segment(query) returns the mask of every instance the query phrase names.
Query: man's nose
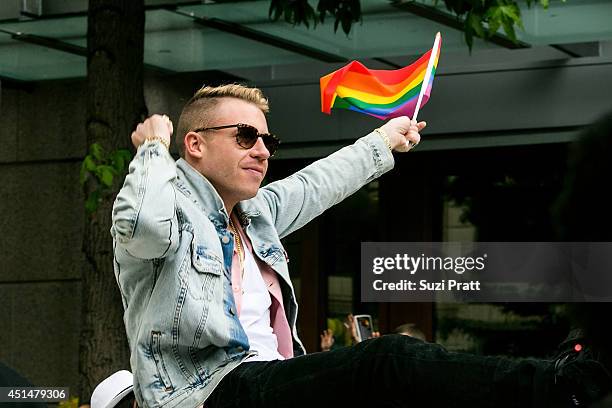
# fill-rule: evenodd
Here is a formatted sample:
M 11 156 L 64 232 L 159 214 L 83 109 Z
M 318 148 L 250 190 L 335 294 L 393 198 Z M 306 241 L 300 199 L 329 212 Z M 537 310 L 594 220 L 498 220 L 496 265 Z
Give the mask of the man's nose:
M 252 156 L 262 160 L 268 159 L 270 157 L 270 153 L 266 147 L 261 137 L 258 137 L 256 142 L 252 148 L 251 149 L 250 153 Z

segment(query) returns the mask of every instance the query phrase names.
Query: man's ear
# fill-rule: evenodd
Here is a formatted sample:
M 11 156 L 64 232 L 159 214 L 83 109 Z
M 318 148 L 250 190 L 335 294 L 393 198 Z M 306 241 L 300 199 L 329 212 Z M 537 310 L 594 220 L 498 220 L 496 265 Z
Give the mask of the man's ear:
M 203 138 L 198 134 L 194 132 L 189 132 L 185 135 L 184 142 L 185 152 L 185 156 L 190 156 L 196 158 L 202 158 L 203 153 L 206 148 L 206 144 Z

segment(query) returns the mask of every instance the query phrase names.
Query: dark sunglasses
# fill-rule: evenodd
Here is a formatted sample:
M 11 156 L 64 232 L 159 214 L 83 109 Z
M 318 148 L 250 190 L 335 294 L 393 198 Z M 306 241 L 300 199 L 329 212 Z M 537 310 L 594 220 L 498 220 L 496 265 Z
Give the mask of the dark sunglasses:
M 197 133 L 210 130 L 217 130 L 236 127 L 237 128 L 236 139 L 237 144 L 243 148 L 248 149 L 252 148 L 260 137 L 261 137 L 267 150 L 268 150 L 271 156 L 273 156 L 277 149 L 281 141 L 274 135 L 266 133 L 259 133 L 255 127 L 247 124 L 238 123 L 238 124 L 220 126 L 204 128 L 200 128 L 193 131 Z

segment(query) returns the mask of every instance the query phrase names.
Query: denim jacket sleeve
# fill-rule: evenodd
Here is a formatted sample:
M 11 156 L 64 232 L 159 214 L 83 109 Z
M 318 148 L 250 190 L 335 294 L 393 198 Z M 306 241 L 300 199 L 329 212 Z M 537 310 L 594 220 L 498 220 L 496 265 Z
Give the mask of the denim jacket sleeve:
M 111 233 L 117 244 L 123 246 L 131 256 L 142 259 L 152 259 L 164 257 L 178 246 L 178 226 L 175 208 L 175 190 L 171 182 L 177 177 L 176 163 L 166 148 L 157 141 L 147 142 L 139 147 L 134 158 L 130 164 L 128 173 L 123 186 L 119 192 L 113 205 Z
M 336 204 L 355 192 L 364 185 L 393 168 L 394 164 L 393 156 L 381 137 L 375 133 L 370 133 L 349 146 L 343 148 L 327 157 L 317 161 L 288 177 L 268 185 L 260 190 L 262 196 L 270 210 L 272 218 L 278 233 L 281 238 L 300 228 L 327 209 Z

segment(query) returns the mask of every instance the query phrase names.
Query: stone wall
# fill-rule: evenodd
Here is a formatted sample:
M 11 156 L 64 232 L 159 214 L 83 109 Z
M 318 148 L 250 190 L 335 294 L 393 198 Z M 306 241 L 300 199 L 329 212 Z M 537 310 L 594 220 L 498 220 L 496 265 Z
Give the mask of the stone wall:
M 80 319 L 80 276 L 84 261 L 81 253 L 83 229 L 83 200 L 78 179 L 80 162 L 85 150 L 84 118 L 85 112 L 83 81 L 59 81 L 33 85 L 25 89 L 3 89 L 0 111 L 0 188 L 2 192 L 0 200 L 0 295 L 0 361 L 16 370 L 36 385 L 47 386 L 68 386 L 75 390 L 78 382 L 78 342 Z

